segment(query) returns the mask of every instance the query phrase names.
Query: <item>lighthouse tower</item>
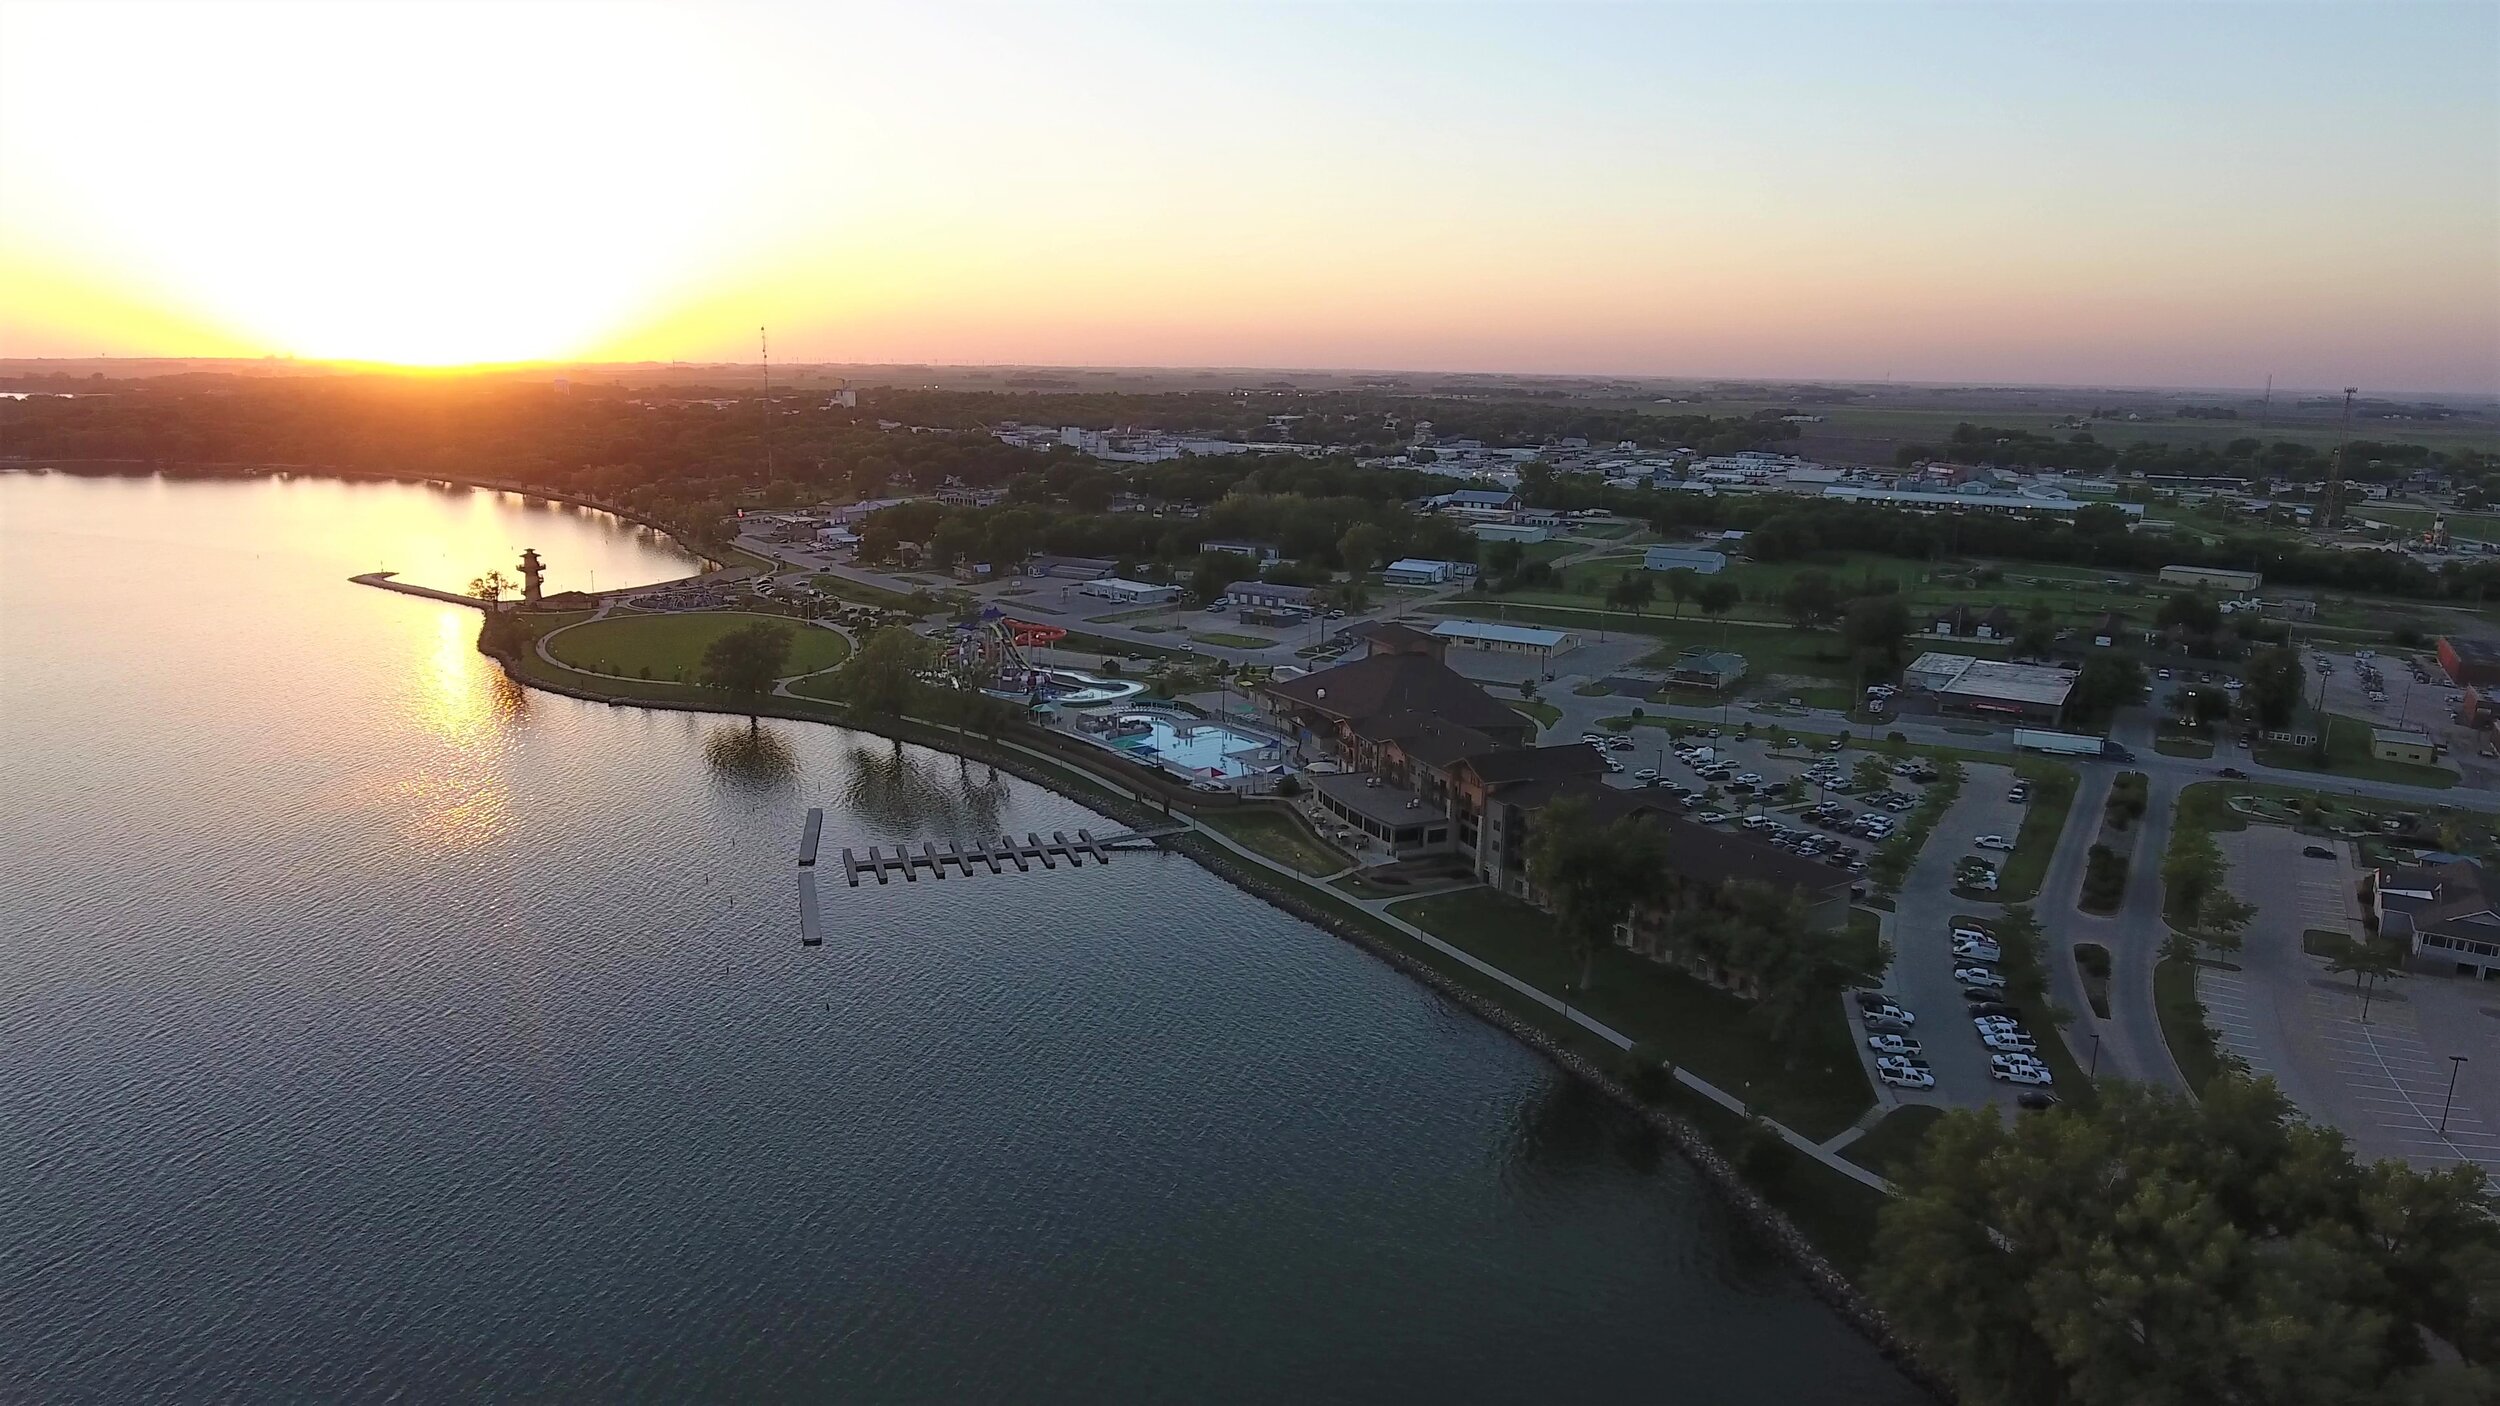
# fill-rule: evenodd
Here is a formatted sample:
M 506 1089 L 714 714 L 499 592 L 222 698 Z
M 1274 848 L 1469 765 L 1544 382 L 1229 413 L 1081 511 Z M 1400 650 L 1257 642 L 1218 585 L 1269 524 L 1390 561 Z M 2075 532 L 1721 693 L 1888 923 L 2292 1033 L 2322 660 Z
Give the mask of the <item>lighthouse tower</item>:
M 543 562 L 534 549 L 525 549 L 518 564 L 524 580 L 524 600 L 526 605 L 534 607 L 540 603 L 542 592 Z

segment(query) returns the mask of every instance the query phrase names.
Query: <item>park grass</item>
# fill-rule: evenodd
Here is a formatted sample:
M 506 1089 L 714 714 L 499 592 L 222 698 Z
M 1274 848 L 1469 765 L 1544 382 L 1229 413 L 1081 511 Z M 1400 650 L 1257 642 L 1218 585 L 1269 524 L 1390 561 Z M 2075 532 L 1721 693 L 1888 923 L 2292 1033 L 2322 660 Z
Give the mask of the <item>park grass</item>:
M 2379 760 L 2371 755 L 2371 723 L 2337 713 L 2324 716 L 2326 728 L 2326 763 L 2320 767 L 2313 758 L 2309 749 L 2275 744 L 2258 744 L 2251 753 L 2260 764 L 2284 769 L 2314 772 L 2437 789 L 2455 786 L 2458 777 L 2443 768 Z
M 1534 700 L 1519 700 L 1507 704 L 1511 709 L 1537 722 L 1540 728 L 1551 728 L 1559 722 L 1562 710 L 1556 705 Z
M 1797 1039 L 1785 1045 L 1764 1034 L 1748 1002 L 1683 973 L 1610 945 L 1597 952 L 1590 989 L 1578 1003 L 1587 1014 L 1658 1050 L 1666 1058 L 1810 1138 L 1828 1138 L 1849 1127 L 1874 1100 L 1837 1000 L 1817 1004 L 1818 1014 Z M 1578 975 L 1579 956 L 1540 909 L 1488 889 L 1475 889 L 1395 903 L 1390 912 L 1557 997 Z
M 2029 765 L 2017 765 L 2016 772 L 2031 784 L 2031 798 L 2016 838 L 2016 846 L 2000 868 L 1997 899 L 2004 903 L 2024 903 L 2034 901 L 2068 820 L 2080 779 L 2073 767 L 2035 761 Z
M 1906 1104 L 1895 1108 L 1871 1129 L 1841 1150 L 1841 1157 L 1893 1180 L 1911 1165 L 1923 1149 L 1925 1138 L 1947 1110 L 1934 1105 Z
M 1273 809 L 1210 810 L 1199 816 L 1201 822 L 1257 853 L 1316 878 L 1346 868 L 1353 860 L 1312 832 L 1297 815 Z
M 2164 734 L 2157 737 L 2153 748 L 2161 755 L 2193 759 L 2210 759 L 2214 754 L 2214 744 L 2209 740 Z
M 835 632 L 781 616 L 739 612 L 702 612 L 677 614 L 614 616 L 569 627 L 546 638 L 549 653 L 566 666 L 581 671 L 632 678 L 691 683 L 700 671 L 705 650 L 718 639 L 752 624 L 763 623 L 788 629 L 791 647 L 785 667 L 790 675 L 815 673 L 839 665 L 850 653 L 848 642 Z
M 1271 648 L 1279 642 L 1273 638 L 1236 633 L 1235 632 L 1190 632 L 1189 638 L 1199 644 L 1225 648 L 1252 650 Z
M 852 603 L 917 614 L 924 604 L 912 596 L 857 582 L 828 573 L 811 577 L 811 584 L 826 595 Z
M 2196 994 L 2193 963 L 2163 959 L 2154 970 L 2154 991 L 2157 1016 L 2165 1042 L 2191 1091 L 2201 1097 L 2207 1087 L 2227 1066 L 2205 1017 L 2204 1007 Z

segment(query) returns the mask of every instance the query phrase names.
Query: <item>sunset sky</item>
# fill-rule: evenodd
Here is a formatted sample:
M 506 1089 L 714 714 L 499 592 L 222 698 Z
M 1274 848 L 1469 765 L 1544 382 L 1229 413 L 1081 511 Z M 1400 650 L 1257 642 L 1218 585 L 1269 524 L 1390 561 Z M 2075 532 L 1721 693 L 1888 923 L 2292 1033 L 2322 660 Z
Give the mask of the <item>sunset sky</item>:
M 292 355 L 433 364 L 544 359 L 746 359 L 769 322 L 776 360 L 1256 365 L 2147 384 L 2361 386 L 2383 391 L 2500 390 L 2500 6 L 2485 4 L 1014 5 L 0 4 L 0 355 Z

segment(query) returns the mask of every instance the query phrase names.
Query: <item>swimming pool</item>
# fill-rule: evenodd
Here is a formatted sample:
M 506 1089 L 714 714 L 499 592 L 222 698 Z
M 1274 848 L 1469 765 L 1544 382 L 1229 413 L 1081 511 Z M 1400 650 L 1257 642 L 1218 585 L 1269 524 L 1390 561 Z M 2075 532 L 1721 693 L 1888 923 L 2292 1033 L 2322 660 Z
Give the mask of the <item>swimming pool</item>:
M 1198 776 L 1242 777 L 1283 763 L 1283 743 L 1273 738 L 1245 732 L 1220 724 L 1185 721 L 1157 714 L 1130 713 L 1120 715 L 1120 723 L 1145 723 L 1147 731 L 1114 738 L 1110 744 L 1126 752 L 1149 755 Z

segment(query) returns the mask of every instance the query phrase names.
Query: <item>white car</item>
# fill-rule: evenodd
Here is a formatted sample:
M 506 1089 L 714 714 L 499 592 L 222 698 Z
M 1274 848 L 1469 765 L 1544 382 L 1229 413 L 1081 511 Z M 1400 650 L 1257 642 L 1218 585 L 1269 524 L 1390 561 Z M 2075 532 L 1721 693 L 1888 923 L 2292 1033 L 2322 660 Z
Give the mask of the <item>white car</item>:
M 1983 929 L 1975 927 L 1955 926 L 1950 929 L 1951 937 L 1957 941 L 1993 941 L 1991 935 Z
M 1931 1089 L 1936 1085 L 1932 1074 L 1917 1069 L 1878 1069 L 1878 1076 L 1883 1082 L 1896 1087 L 1922 1090 Z
M 1735 818 L 1731 813 L 1720 811 L 1707 811 L 1695 817 L 1696 822 L 1707 825 L 1724 824 Z
M 1621 763 L 1608 758 L 1605 762 L 1605 770 L 1609 773 L 1621 773 L 1625 768 Z
M 2038 1048 L 2037 1042 L 2026 1034 L 2015 1032 L 1991 1032 L 1980 1037 L 1984 1046 L 1992 1051 L 2003 1053 L 2034 1054 Z
M 1876 1064 L 1879 1069 L 1906 1070 L 1921 1072 L 1931 1072 L 1931 1068 L 1922 1060 L 1906 1056 L 1879 1056 L 1876 1060 Z
M 1658 780 L 1659 773 L 1653 768 L 1643 768 L 1633 773 L 1636 779 L 1643 782 Z
M 1991 1068 L 1991 1077 L 1999 1081 L 2021 1085 L 2045 1087 L 2053 1085 L 2053 1078 L 2045 1067 L 2033 1066 L 2012 1066 Z
M 1992 968 L 1977 966 L 1955 967 L 1953 974 L 1956 980 L 1968 985 L 2001 990 L 2006 986 L 2004 978 Z
M 1992 850 L 2009 851 L 2014 848 L 2013 842 L 2000 835 L 1983 835 L 1974 840 L 1974 845 L 1979 848 Z
M 1607 739 L 1606 746 L 1612 750 L 1632 750 L 1635 744 L 1631 738 L 1623 736 L 1615 736 Z
M 1991 943 L 1958 941 L 1952 944 L 1952 954 L 1958 959 L 1992 963 L 2001 960 L 2001 949 Z
M 1758 787 L 1763 784 L 1763 778 L 1759 773 L 1747 772 L 1735 778 L 1741 784 Z
M 1877 1035 L 1869 1038 L 1867 1042 L 1870 1048 L 1879 1054 L 1903 1056 L 1921 1054 L 1922 1048 L 1916 1040 L 1897 1035 Z

